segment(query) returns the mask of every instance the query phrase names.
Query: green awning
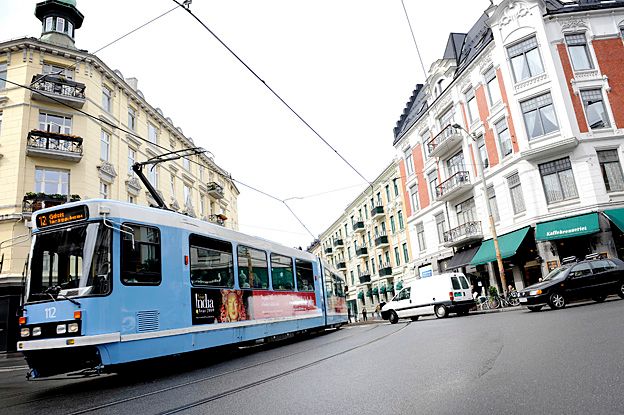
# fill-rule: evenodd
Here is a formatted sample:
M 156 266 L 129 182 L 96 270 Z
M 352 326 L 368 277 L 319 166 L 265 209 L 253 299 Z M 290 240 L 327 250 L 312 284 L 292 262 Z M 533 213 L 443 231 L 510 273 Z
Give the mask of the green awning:
M 586 214 L 548 222 L 538 223 L 536 227 L 536 240 L 541 241 L 561 239 L 574 237 L 592 234 L 600 231 L 598 217 L 597 213 Z
M 526 236 L 530 228 L 531 227 L 527 227 L 499 236 L 498 237 L 499 248 L 502 258 L 507 258 L 515 255 L 518 248 Z M 489 238 L 489 240 L 484 241 L 470 263 L 473 266 L 485 264 L 496 260 L 496 255 L 493 240 Z
M 624 231 L 624 209 L 614 209 L 610 210 L 605 210 L 604 213 L 620 230 Z

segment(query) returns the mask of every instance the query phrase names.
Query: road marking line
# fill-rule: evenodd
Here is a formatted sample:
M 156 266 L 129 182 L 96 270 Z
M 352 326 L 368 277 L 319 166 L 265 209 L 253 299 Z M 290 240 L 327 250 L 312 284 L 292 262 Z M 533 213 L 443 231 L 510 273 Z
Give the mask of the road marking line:
M 0 373 L 15 371 L 28 369 L 28 367 L 27 365 L 23 365 L 21 366 L 14 366 L 2 368 L 0 368 Z

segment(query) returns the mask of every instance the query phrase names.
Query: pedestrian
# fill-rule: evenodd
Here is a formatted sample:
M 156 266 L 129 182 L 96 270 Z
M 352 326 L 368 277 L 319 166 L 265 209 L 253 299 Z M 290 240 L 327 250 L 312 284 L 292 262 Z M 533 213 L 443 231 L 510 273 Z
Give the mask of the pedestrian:
M 348 322 L 351 323 L 352 321 L 352 317 L 351 308 L 348 308 Z
M 380 306 L 379 302 L 375 308 L 374 313 L 374 317 L 378 318 L 380 314 L 381 304 Z
M 367 321 L 367 311 L 365 307 L 364 307 L 362 311 L 362 313 L 363 321 Z

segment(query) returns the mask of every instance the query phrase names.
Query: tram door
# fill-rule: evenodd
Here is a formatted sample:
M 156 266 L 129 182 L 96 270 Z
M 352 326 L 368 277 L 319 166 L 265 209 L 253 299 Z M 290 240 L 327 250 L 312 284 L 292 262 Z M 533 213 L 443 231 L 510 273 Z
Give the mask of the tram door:
M 120 261 L 121 297 L 121 314 L 122 334 L 136 333 L 159 330 L 161 325 L 160 305 L 169 303 L 172 299 L 165 298 L 162 277 L 162 263 L 161 230 L 155 227 L 125 223 L 123 229 L 127 231 L 121 233 Z

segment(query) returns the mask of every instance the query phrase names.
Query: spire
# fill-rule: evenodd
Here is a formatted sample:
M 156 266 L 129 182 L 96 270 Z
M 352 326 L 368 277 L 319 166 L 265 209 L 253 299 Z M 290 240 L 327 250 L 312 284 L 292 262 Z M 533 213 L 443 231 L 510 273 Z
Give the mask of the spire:
M 68 48 L 76 49 L 74 40 L 75 30 L 81 27 L 84 17 L 76 7 L 76 0 L 46 0 L 36 4 L 35 15 L 42 23 L 42 32 L 40 40 Z

